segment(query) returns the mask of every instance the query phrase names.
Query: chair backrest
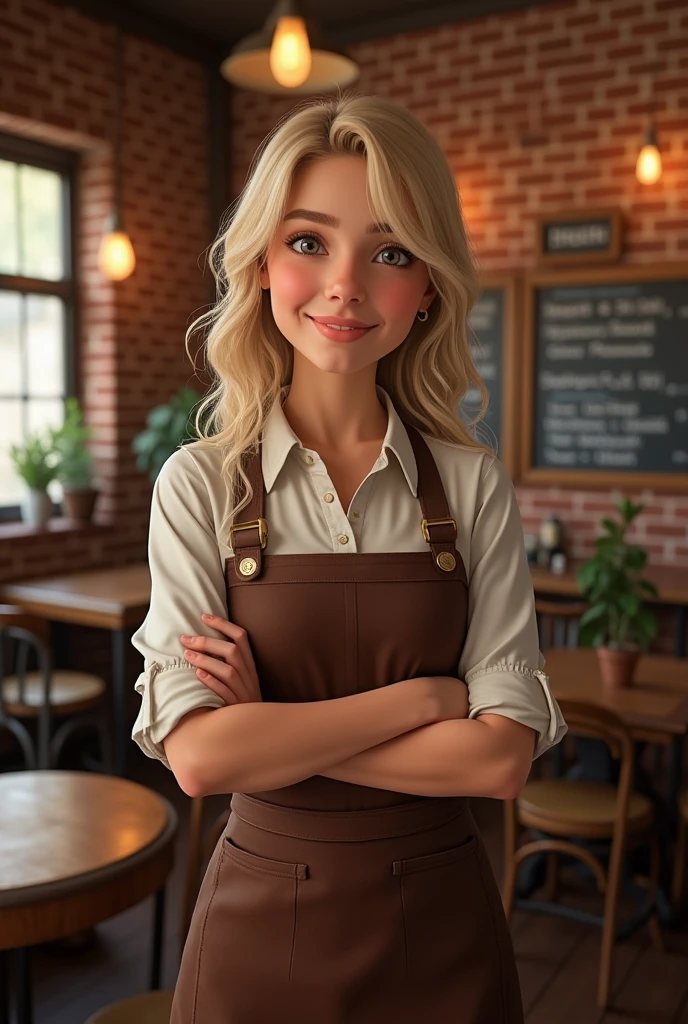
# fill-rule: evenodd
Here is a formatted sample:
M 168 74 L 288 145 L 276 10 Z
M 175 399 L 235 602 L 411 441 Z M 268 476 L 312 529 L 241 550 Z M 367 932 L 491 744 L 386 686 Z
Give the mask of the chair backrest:
M 539 644 L 542 651 L 555 647 L 578 647 L 578 621 L 588 607 L 587 603 L 583 601 L 565 601 L 560 602 L 535 597 L 535 608 L 539 634 Z
M 29 669 L 29 657 L 31 650 L 35 652 L 37 669 L 44 679 L 44 703 L 49 705 L 52 670 L 52 657 L 50 645 L 40 636 L 31 630 L 17 625 L 5 625 L 0 622 L 0 721 L 3 711 L 3 691 L 2 682 L 9 673 L 17 677 L 19 702 L 25 702 L 25 690 L 26 674 Z M 15 651 L 12 665 L 8 672 L 6 658 L 7 641 L 15 641 Z

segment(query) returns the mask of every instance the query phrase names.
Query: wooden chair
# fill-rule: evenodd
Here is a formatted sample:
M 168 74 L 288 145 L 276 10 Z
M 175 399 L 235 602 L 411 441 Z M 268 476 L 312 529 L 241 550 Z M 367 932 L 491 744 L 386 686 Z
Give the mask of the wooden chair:
M 679 794 L 678 801 L 678 831 L 674 865 L 672 891 L 672 901 L 676 911 L 680 913 L 684 892 L 686 862 L 688 854 L 688 788 L 684 788 Z
M 230 811 L 229 806 L 221 811 L 204 836 L 203 831 L 204 797 L 191 798 L 190 832 L 186 875 L 181 914 L 180 940 L 183 947 L 189 927 L 201 879 L 201 871 L 207 863 L 226 825 Z M 169 1024 L 174 989 L 147 991 L 102 1007 L 89 1017 L 84 1024 Z
M 52 668 L 52 655 L 47 634 L 47 623 L 14 606 L 2 605 L 0 609 L 0 725 L 12 732 L 20 747 L 28 769 L 56 767 L 62 747 L 69 736 L 82 729 L 93 729 L 98 733 L 102 763 L 93 765 L 99 770 L 110 772 L 113 764 L 112 745 L 106 707 L 107 686 L 103 678 L 90 673 Z M 13 641 L 15 646 L 12 675 L 5 672 L 5 649 Z M 24 720 L 37 720 L 37 751 Z M 35 653 L 36 670 L 28 670 L 31 650 Z M 51 736 L 54 718 L 59 718 L 63 721 Z
M 659 871 L 659 849 L 656 835 L 652 831 L 654 813 L 652 803 L 647 797 L 632 790 L 634 759 L 633 740 L 628 730 L 614 713 L 591 704 L 563 699 L 559 704 L 572 734 L 601 739 L 609 747 L 611 755 L 620 762 L 619 786 L 560 778 L 529 781 L 515 800 L 504 801 L 505 821 L 505 862 L 502 899 L 507 919 L 513 908 L 539 910 L 595 924 L 602 928 L 602 937 L 597 1005 L 606 1009 L 609 1000 L 613 947 L 616 940 L 625 937 L 647 919 L 653 945 L 662 950 L 663 946 L 655 902 Z M 617 908 L 624 858 L 627 848 L 641 843 L 649 844 L 651 854 L 649 888 L 644 909 L 622 932 L 617 932 Z M 559 854 L 569 855 L 584 862 L 590 869 L 604 898 L 604 915 L 593 915 L 557 902 L 557 858 Z M 518 867 L 526 858 L 541 852 L 547 853 L 546 901 L 514 899 Z M 608 870 L 589 846 L 579 844 L 575 840 L 599 841 L 609 850 Z M 518 826 L 546 835 L 518 845 Z
M 540 641 L 540 648 L 543 652 L 552 647 L 576 647 L 578 643 L 578 621 L 589 605 L 583 601 L 557 601 L 540 598 L 535 598 L 535 608 Z

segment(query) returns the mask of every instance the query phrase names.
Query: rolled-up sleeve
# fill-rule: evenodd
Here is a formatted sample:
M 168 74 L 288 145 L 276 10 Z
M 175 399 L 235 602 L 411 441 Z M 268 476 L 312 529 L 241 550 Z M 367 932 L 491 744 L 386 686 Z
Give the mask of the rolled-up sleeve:
M 201 615 L 206 612 L 227 618 L 224 576 L 206 486 L 193 456 L 181 447 L 165 462 L 154 484 L 149 527 L 148 552 L 151 581 L 150 606 L 144 621 L 132 636 L 132 644 L 144 657 L 144 668 L 134 686 L 143 699 L 132 733 L 132 738 L 148 757 L 159 759 L 170 769 L 162 742 L 187 712 L 200 707 L 218 708 L 224 706 L 223 700 L 196 677 L 194 668 L 184 657 L 180 635 L 216 635 L 202 622 Z
M 558 705 L 551 693 L 548 676 L 542 671 L 546 662 L 540 651 L 532 582 L 526 556 L 521 519 L 513 485 L 503 464 L 493 457 L 485 468 L 480 482 L 470 548 L 468 632 L 457 671 L 468 687 L 470 719 L 485 713 L 502 715 L 534 729 L 538 736 L 534 752 L 535 759 L 563 738 L 567 728 Z

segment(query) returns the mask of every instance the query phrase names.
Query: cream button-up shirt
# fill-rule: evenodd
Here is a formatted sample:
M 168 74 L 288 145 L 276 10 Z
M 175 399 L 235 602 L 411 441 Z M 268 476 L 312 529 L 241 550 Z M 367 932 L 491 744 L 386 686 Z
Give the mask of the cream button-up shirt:
M 560 741 L 568 728 L 551 693 L 539 644 L 532 583 L 525 551 L 521 520 L 513 485 L 502 463 L 494 455 L 423 435 L 437 464 L 457 531 L 456 544 L 464 563 L 469 584 L 468 632 L 456 672 L 468 687 L 470 718 L 485 713 L 500 714 L 533 728 L 538 734 L 534 757 Z M 198 679 L 194 668 L 184 657 L 180 635 L 219 635 L 201 621 L 203 612 L 228 618 L 223 564 L 234 552 L 220 533 L 220 526 L 230 506 L 230 494 L 221 473 L 222 454 L 219 449 L 203 450 L 193 441 L 175 451 L 163 465 L 153 488 L 149 535 L 149 561 L 152 583 L 149 611 L 132 638 L 133 645 L 144 657 L 144 668 L 134 686 L 143 699 L 131 736 L 146 754 L 170 767 L 161 743 L 185 714 L 198 707 L 221 708 L 225 702 Z M 429 550 L 421 532 L 415 456 L 405 428 L 386 390 L 376 387 L 388 410 L 388 425 L 378 459 L 357 490 L 348 509 L 343 509 L 325 464 L 316 451 L 305 448 L 291 428 L 281 406 L 290 389 L 286 385 L 266 420 L 261 455 L 266 491 L 265 516 L 269 526 L 269 554 L 406 552 Z

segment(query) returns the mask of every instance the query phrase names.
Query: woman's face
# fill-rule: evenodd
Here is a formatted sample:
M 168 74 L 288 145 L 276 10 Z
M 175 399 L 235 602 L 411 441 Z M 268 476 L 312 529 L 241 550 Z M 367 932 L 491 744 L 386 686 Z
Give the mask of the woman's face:
M 373 221 L 366 197 L 366 159 L 358 156 L 334 156 L 320 159 L 300 168 L 293 180 L 285 215 L 268 249 L 266 264 L 260 271 L 261 286 L 270 290 L 272 312 L 278 329 L 297 351 L 324 371 L 350 374 L 361 370 L 398 347 L 408 335 L 418 310 L 427 308 L 437 292 L 430 283 L 426 264 L 402 247 L 391 232 L 369 230 Z M 333 322 L 331 318 L 352 319 L 369 326 L 365 331 L 339 332 L 329 338 L 316 327 L 313 317 Z

